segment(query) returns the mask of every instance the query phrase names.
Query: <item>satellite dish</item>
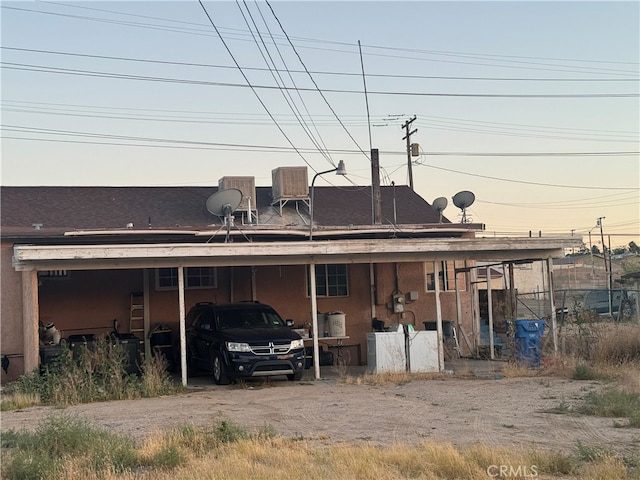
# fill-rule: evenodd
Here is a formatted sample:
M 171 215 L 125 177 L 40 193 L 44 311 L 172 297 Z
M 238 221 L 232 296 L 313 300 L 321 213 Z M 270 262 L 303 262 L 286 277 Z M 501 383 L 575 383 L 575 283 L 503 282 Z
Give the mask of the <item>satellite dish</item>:
M 222 217 L 226 217 L 235 211 L 242 201 L 242 193 L 239 189 L 231 189 L 221 190 L 209 197 L 206 202 L 206 208 L 211 214 Z
M 229 189 L 219 191 L 208 198 L 206 202 L 206 209 L 212 214 L 220 217 L 224 217 L 224 223 L 227 227 L 227 233 L 225 242 L 228 242 L 230 237 L 230 228 L 233 222 L 232 216 L 233 212 L 237 209 L 242 201 L 243 194 L 240 190 L 231 188 Z
M 462 210 L 462 219 L 461 223 L 467 223 L 466 209 L 473 204 L 475 200 L 475 196 L 472 192 L 468 191 L 461 191 L 453 196 L 453 201 L 454 205 Z
M 442 213 L 447 206 L 448 204 L 448 200 L 444 197 L 437 197 L 433 202 L 432 207 L 439 215 L 439 223 L 443 222 L 442 221 Z

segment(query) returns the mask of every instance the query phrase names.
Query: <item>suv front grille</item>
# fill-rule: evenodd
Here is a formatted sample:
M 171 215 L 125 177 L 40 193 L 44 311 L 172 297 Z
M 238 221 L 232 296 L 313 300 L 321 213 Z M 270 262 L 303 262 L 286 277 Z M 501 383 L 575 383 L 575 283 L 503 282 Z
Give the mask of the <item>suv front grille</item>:
M 250 346 L 253 353 L 257 355 L 264 355 L 285 354 L 289 352 L 291 343 L 289 342 L 284 343 L 280 342 L 264 342 L 259 343 L 252 343 Z

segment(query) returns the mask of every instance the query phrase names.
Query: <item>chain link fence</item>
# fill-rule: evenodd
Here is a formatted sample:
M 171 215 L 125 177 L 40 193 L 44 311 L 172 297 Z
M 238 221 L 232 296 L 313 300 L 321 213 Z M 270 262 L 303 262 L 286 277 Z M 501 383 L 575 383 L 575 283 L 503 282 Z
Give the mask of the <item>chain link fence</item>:
M 640 330 L 640 290 L 617 288 L 607 289 L 606 287 L 593 289 L 566 289 L 556 290 L 554 294 L 554 304 L 556 311 L 556 337 L 558 352 L 563 355 L 571 355 L 587 359 L 598 353 L 594 346 L 600 342 L 605 334 L 610 335 L 613 330 Z M 553 337 L 550 300 L 548 290 L 526 293 L 516 293 L 514 319 L 537 319 L 546 321 L 546 328 L 540 343 L 543 353 L 550 356 L 555 352 Z M 616 340 L 621 347 L 624 343 L 624 335 Z M 511 331 L 513 321 L 507 320 L 508 328 Z
M 612 320 L 618 322 L 640 322 L 640 294 L 640 290 L 615 288 L 610 289 L 604 288 L 597 289 L 568 289 L 556 290 L 554 296 L 554 303 L 556 310 L 556 318 L 557 322 L 571 321 L 577 317 L 594 320 Z M 551 308 L 548 290 L 528 293 L 516 293 L 515 318 L 551 320 Z

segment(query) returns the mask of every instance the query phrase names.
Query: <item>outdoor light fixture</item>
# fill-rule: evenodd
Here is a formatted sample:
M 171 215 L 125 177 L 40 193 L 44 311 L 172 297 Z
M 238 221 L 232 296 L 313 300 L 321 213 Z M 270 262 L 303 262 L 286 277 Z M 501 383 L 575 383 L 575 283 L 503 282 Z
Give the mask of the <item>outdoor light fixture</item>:
M 337 167 L 332 169 L 321 172 L 316 173 L 312 179 L 311 188 L 310 202 L 309 206 L 310 212 L 309 238 L 309 240 L 312 240 L 313 234 L 313 220 L 314 198 L 314 184 L 318 176 L 333 172 L 336 172 L 337 175 L 345 176 L 347 173 L 344 162 L 343 160 L 340 160 Z
M 318 338 L 319 334 L 318 329 L 316 291 L 315 264 L 312 260 L 309 265 L 309 273 L 311 293 L 311 307 L 312 323 L 314 371 L 316 380 L 320 380 L 319 349 Z M 313 219 L 314 197 L 314 185 L 318 176 L 333 172 L 336 172 L 337 175 L 347 175 L 344 161 L 340 160 L 337 166 L 332 169 L 316 173 L 313 178 L 311 184 L 311 188 L 309 208 L 310 214 L 309 239 L 311 242 L 313 235 Z

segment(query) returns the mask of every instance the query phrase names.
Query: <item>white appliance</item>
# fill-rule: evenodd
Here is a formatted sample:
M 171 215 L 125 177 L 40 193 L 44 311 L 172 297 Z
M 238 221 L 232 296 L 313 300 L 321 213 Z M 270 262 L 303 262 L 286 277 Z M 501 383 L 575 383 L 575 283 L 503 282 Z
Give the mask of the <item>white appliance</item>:
M 367 334 L 367 373 L 381 373 L 385 372 L 398 373 L 406 371 L 405 334 L 402 332 L 376 332 Z
M 438 348 L 437 331 L 409 331 L 406 337 L 406 348 L 409 367 L 409 371 L 413 373 L 435 372 L 439 372 L 439 363 Z

